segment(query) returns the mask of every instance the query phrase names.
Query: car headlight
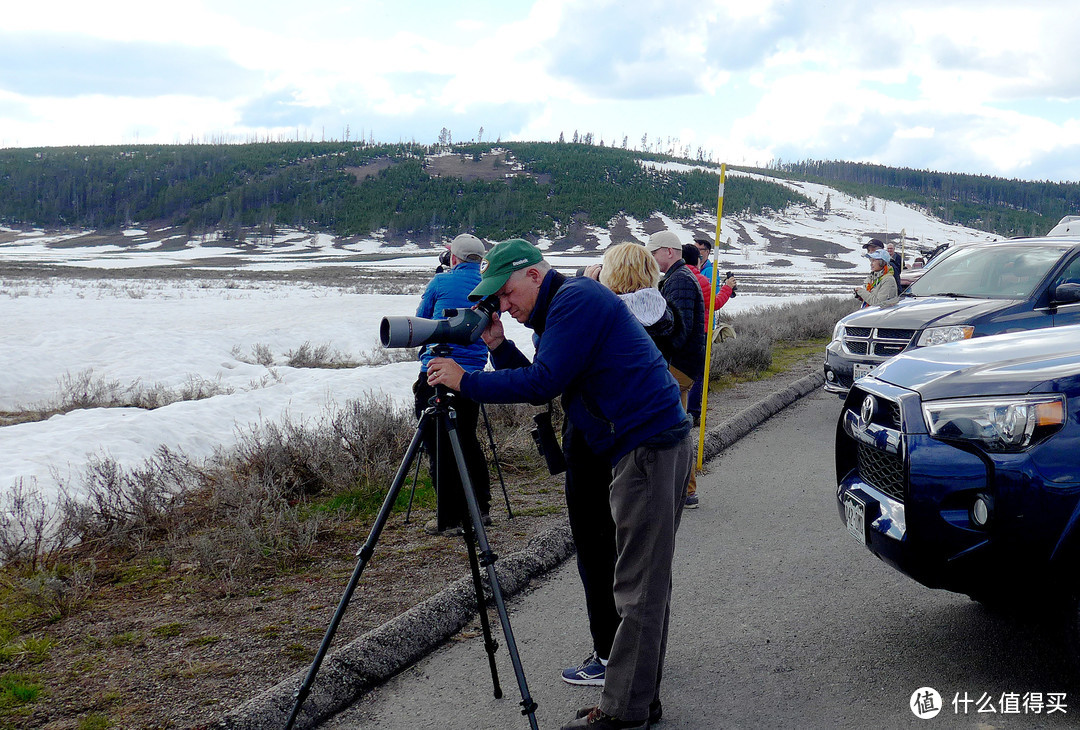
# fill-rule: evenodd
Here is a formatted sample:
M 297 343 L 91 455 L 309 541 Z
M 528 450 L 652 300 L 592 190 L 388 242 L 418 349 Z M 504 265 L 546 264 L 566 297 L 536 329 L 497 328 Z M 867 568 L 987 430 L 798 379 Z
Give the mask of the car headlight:
M 841 339 L 844 327 L 844 323 L 838 321 L 834 328 L 832 336 L 832 340 L 836 341 Z
M 1020 451 L 1045 438 L 1059 429 L 1065 421 L 1065 398 L 1061 395 L 1040 395 L 1036 396 L 1008 396 L 996 398 L 931 401 L 923 404 L 923 413 L 931 436 L 942 439 L 972 441 L 992 452 Z
M 917 342 L 917 347 L 928 346 L 969 339 L 973 336 L 974 327 L 969 325 L 960 325 L 956 326 L 932 327 L 923 331 Z

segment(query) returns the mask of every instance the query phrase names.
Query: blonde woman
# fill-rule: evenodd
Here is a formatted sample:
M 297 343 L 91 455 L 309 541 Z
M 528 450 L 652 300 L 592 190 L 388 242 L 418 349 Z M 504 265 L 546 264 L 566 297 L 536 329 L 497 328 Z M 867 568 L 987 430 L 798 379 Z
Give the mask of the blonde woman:
M 660 273 L 657 261 L 641 244 L 627 242 L 609 247 L 605 252 L 602 265 L 594 265 L 587 268 L 585 274 L 599 281 L 618 295 L 643 326 L 666 359 L 670 362 L 671 350 L 670 344 L 682 325 L 677 319 L 676 311 L 671 308 L 657 287 L 660 279 Z

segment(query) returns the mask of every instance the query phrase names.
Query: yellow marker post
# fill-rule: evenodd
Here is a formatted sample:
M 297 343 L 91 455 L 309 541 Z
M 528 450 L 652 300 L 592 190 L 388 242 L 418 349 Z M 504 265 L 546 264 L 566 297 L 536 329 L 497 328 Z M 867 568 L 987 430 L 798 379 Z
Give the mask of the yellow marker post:
M 713 328 L 715 308 L 715 297 L 717 289 L 719 244 L 721 235 L 721 224 L 725 182 L 726 178 L 726 163 L 722 163 L 720 173 L 715 240 L 713 248 L 713 261 L 711 281 L 711 290 L 707 307 L 708 314 L 707 321 L 707 334 L 704 375 L 699 433 L 699 440 L 696 465 L 696 469 L 700 470 L 703 465 L 704 438 L 706 426 L 707 404 L 711 366 L 711 348 L 713 337 Z

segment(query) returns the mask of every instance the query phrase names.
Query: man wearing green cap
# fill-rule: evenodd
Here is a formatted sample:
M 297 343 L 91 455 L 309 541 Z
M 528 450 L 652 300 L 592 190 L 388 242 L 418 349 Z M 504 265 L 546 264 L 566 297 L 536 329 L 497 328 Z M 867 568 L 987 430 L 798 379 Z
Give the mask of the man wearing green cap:
M 692 466 L 691 422 L 681 404 L 679 388 L 653 341 L 622 301 L 606 287 L 587 277 L 568 278 L 552 269 L 536 247 L 519 238 L 496 244 L 481 262 L 481 279 L 469 299 L 498 296 L 499 308 L 534 331 L 538 342 L 532 363 L 507 339 L 497 314 L 483 334 L 495 371 L 466 372 L 449 358 L 434 358 L 429 364 L 429 383 L 449 387 L 478 402 L 527 402 L 540 405 L 561 393 L 564 411 L 595 453 L 609 458 L 614 469 L 608 496 L 618 547 L 613 591 L 621 621 L 613 643 L 599 705 L 580 712 L 564 729 L 614 730 L 643 729 L 661 717 L 659 684 L 666 644 L 675 539 Z

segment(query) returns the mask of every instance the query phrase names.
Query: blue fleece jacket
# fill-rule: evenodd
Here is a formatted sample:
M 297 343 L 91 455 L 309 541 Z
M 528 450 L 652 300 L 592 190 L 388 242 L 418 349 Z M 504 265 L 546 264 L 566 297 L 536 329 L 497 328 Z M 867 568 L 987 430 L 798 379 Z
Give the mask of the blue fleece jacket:
M 436 274 L 427 285 L 416 312 L 417 316 L 430 319 L 442 319 L 446 317 L 444 313 L 446 309 L 468 309 L 474 305 L 467 297 L 480 281 L 479 263 L 461 262 L 451 270 Z M 481 338 L 474 343 L 466 346 L 460 345 L 451 345 L 451 358 L 467 371 L 484 369 L 488 358 L 488 349 Z M 427 371 L 429 361 L 434 357 L 430 347 L 425 347 L 421 357 L 421 372 Z
M 529 402 L 540 406 L 562 392 L 564 410 L 575 428 L 580 429 L 593 452 L 610 457 L 613 464 L 646 441 L 682 425 L 687 418 L 680 401 L 679 388 L 655 344 L 623 302 L 604 286 L 586 276 L 567 279 L 552 269 L 543 280 L 533 312 L 526 325 L 534 330 L 538 339 L 535 357 L 531 363 L 509 339 L 490 354 L 495 371 L 466 373 L 461 384 L 462 395 L 480 402 Z

